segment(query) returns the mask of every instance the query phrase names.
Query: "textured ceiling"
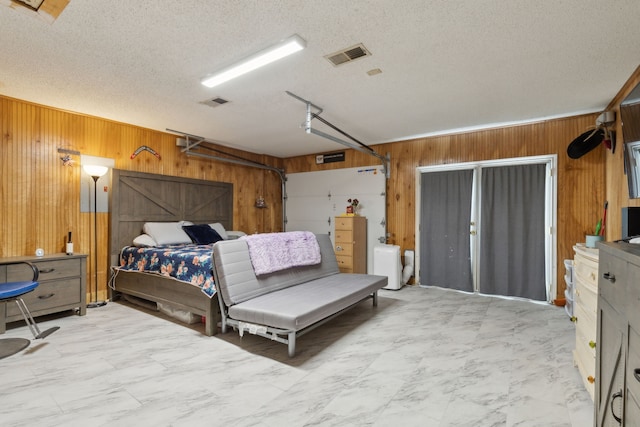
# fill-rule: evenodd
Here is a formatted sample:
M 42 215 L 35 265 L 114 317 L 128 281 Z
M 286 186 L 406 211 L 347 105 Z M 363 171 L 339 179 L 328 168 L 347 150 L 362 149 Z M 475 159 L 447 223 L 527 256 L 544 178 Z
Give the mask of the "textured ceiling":
M 502 0 L 371 0 L 367 1 L 237 0 L 72 0 L 54 22 L 47 22 L 23 11 L 0 4 L 0 94 L 159 130 L 174 129 L 216 140 L 233 147 L 283 157 L 343 149 L 339 144 L 304 132 L 305 105 L 284 93 L 290 91 L 325 109 L 322 117 L 368 145 L 431 134 L 577 114 L 603 110 L 640 63 L 640 0 L 548 0 L 524 1 Z M 199 81 L 208 74 L 295 33 L 307 41 L 307 49 L 281 61 L 212 89 L 202 86 Z M 373 55 L 336 68 L 323 56 L 362 42 Z M 200 103 L 218 96 L 231 102 L 213 109 Z M 331 134 L 326 126 L 314 121 L 315 128 Z M 377 67 L 383 72 L 370 77 L 366 72 Z

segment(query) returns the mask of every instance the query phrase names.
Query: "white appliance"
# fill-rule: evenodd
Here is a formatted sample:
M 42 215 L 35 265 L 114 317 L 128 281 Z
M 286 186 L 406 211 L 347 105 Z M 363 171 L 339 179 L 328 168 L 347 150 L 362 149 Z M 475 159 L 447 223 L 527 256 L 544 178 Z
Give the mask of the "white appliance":
M 374 246 L 373 266 L 373 274 L 375 275 L 388 276 L 388 285 L 382 289 L 399 290 L 403 285 L 401 280 L 402 270 L 400 259 L 400 246 L 396 245 L 382 244 L 378 244 Z

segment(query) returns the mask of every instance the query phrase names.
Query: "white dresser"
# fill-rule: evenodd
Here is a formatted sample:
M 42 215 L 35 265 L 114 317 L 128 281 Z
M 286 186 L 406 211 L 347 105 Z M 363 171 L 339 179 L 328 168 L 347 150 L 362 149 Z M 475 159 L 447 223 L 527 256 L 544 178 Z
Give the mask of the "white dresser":
M 575 295 L 574 279 L 573 266 L 573 260 L 569 259 L 565 260 L 564 259 L 565 271 L 566 269 L 564 279 L 566 284 L 565 295 L 565 311 L 572 320 L 574 315 L 573 311 Z
M 580 243 L 573 247 L 575 254 L 573 265 L 574 281 L 573 320 L 576 326 L 576 339 L 575 348 L 573 353 L 574 363 L 577 367 L 584 383 L 593 400 L 594 398 L 594 383 L 596 379 L 596 355 L 598 280 L 598 249 L 587 247 Z

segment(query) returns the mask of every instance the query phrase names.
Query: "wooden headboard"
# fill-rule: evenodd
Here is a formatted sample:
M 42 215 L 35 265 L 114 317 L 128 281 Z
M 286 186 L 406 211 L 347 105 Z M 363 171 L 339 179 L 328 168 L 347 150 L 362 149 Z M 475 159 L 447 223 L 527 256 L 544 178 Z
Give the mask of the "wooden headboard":
M 120 251 L 124 246 L 131 245 L 134 238 L 141 234 L 145 222 L 171 222 L 185 220 L 196 224 L 220 222 L 228 230 L 233 230 L 233 184 L 229 183 L 201 180 L 113 169 L 110 197 L 111 216 L 109 257 L 110 265 L 117 265 Z

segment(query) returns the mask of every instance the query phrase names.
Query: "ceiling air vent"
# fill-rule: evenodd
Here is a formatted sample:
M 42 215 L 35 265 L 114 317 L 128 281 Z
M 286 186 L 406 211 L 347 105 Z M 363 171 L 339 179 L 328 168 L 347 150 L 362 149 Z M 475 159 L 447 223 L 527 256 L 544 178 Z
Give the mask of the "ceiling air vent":
M 40 7 L 44 1 L 45 0 L 13 0 L 16 1 L 16 2 L 29 7 L 30 8 L 37 11 Z
M 203 101 L 200 103 L 211 107 L 213 108 L 227 103 L 229 102 L 229 101 L 220 97 L 217 97 L 212 99 Z
M 45 20 L 46 22 L 53 23 L 59 16 L 69 3 L 72 0 L 0 0 L 0 4 L 6 4 L 13 9 L 15 4 L 21 7 L 15 7 L 16 10 L 24 11 L 29 14 L 34 15 Z
M 370 55 L 372 54 L 367 50 L 363 44 L 358 44 L 353 46 L 331 54 L 325 56 L 325 58 L 331 62 L 334 66 L 338 66 Z

